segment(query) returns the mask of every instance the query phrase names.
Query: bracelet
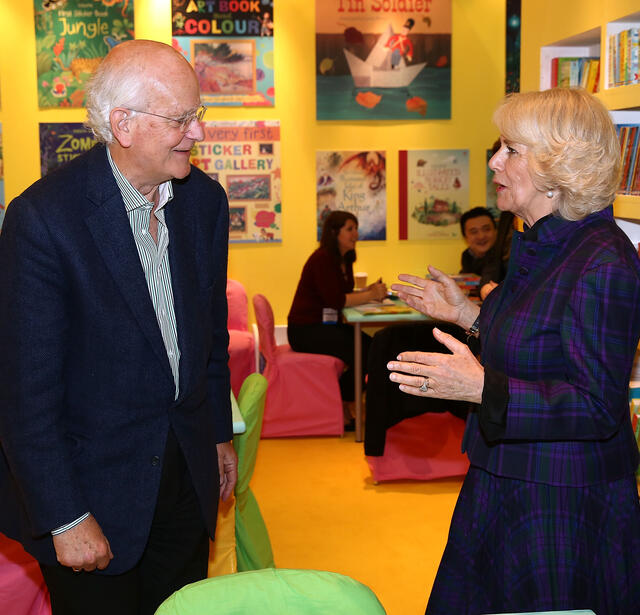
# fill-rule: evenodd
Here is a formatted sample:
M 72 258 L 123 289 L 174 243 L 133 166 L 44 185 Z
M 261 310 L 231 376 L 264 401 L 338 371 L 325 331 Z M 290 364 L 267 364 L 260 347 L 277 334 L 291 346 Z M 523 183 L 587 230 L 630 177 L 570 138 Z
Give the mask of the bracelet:
M 478 316 L 473 323 L 470 328 L 466 331 L 468 337 L 469 336 L 476 336 L 479 331 L 480 318 L 480 314 Z

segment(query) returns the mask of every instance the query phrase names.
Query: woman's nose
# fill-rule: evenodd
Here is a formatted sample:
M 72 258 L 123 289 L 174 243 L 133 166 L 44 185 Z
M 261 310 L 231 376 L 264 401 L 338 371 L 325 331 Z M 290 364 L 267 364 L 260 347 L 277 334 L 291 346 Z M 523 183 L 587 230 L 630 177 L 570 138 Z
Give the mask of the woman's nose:
M 500 152 L 498 151 L 493 155 L 488 164 L 489 168 L 494 172 L 498 169 L 499 165 L 499 160 Z

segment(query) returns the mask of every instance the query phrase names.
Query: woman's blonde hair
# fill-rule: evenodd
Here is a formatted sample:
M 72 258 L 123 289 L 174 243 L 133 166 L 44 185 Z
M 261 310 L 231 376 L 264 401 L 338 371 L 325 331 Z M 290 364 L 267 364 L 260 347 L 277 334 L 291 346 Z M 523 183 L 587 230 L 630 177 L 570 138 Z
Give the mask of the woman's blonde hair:
M 533 184 L 540 191 L 553 191 L 558 194 L 555 211 L 566 220 L 578 220 L 603 209 L 612 203 L 619 185 L 621 172 L 620 149 L 615 127 L 607 110 L 601 102 L 582 88 L 555 88 L 539 92 L 516 93 L 505 97 L 494 113 L 493 120 L 504 139 L 510 142 L 524 144 L 529 150 L 528 162 Z

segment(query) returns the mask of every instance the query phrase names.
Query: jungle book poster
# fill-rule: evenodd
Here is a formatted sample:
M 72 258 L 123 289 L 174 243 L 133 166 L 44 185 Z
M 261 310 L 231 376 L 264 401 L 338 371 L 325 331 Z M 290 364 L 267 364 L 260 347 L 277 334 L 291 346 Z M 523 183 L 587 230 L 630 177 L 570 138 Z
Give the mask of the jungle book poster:
M 39 123 L 39 132 L 41 172 L 42 177 L 53 170 L 92 148 L 95 144 L 96 140 L 90 129 L 86 128 L 82 123 L 70 123 L 56 122 L 54 123 Z
M 255 242 L 278 242 L 282 241 L 281 218 L 280 126 L 277 120 L 264 121 L 226 121 L 206 122 L 204 126 L 205 138 L 193 146 L 191 157 L 191 162 L 221 184 L 226 190 L 229 202 L 229 240 L 234 243 Z
M 317 120 L 406 120 L 449 119 L 451 115 L 451 0 L 317 0 L 316 5 L 316 110 Z
M 69 107 L 84 107 L 85 86 L 92 73 L 109 50 L 120 42 L 134 38 L 133 0 L 34 0 L 37 75 L 38 79 L 38 103 L 40 108 Z
M 320 239 L 323 224 L 326 217 L 332 210 L 345 210 L 355 215 L 358 220 L 359 240 L 386 240 L 386 153 L 382 151 L 317 151 L 316 155 L 317 227 L 317 238 Z
M 273 106 L 275 101 L 274 78 L 273 35 L 274 23 L 273 0 L 172 0 L 172 42 L 174 47 L 182 53 L 193 66 L 198 77 L 203 104 L 213 106 Z
M 400 150 L 399 155 L 399 239 L 444 239 L 461 237 L 459 222 L 462 213 L 469 208 L 469 150 Z

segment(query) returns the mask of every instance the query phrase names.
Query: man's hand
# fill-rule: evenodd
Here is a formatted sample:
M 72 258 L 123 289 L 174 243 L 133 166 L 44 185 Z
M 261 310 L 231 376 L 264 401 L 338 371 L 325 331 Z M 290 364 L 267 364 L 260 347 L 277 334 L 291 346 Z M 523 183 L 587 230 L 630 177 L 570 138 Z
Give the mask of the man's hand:
M 225 502 L 233 492 L 238 478 L 238 458 L 231 441 L 217 444 L 218 461 L 220 478 L 220 496 Z
M 90 515 L 89 517 L 74 527 L 62 533 L 53 536 L 53 542 L 59 564 L 77 570 L 92 571 L 97 568 L 101 570 L 106 568 L 113 557 L 108 541 L 94 517 Z

